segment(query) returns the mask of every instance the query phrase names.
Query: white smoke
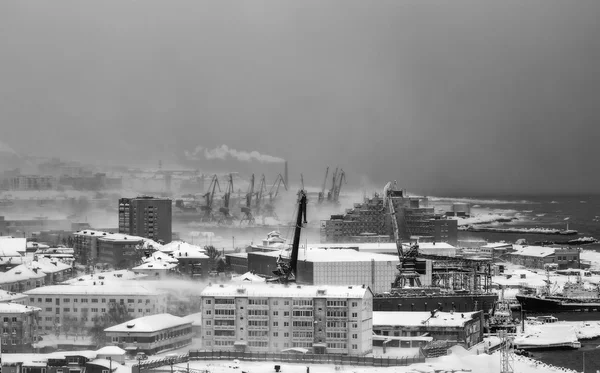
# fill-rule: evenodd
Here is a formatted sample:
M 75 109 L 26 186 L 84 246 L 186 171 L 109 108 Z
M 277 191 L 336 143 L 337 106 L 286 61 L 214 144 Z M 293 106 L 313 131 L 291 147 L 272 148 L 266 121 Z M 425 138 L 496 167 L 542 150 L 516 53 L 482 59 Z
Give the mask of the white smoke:
M 209 160 L 216 159 L 224 160 L 230 158 L 245 162 L 256 161 L 263 163 L 283 163 L 285 160 L 279 157 L 259 153 L 258 151 L 242 151 L 230 148 L 226 145 L 220 145 L 222 146 L 211 149 L 201 146 L 197 146 L 192 152 L 186 151 L 184 153 L 187 159 L 192 160 L 198 160 L 202 157 Z

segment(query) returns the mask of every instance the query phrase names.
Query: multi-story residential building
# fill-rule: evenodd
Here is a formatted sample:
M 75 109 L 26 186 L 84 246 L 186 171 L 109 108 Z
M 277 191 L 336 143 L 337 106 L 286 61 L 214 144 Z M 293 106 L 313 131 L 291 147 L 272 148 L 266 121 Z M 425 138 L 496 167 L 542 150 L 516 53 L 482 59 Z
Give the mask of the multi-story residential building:
M 372 198 L 367 198 L 361 203 L 355 203 L 353 209 L 347 209 L 345 214 L 332 215 L 329 220 L 321 221 L 321 243 L 357 242 L 378 242 L 393 241 L 394 234 L 392 225 L 385 199 L 378 193 Z M 389 197 L 394 205 L 400 238 L 407 240 L 416 237 L 424 237 L 437 242 L 447 242 L 453 245 L 457 244 L 457 221 L 435 213 L 434 208 L 429 206 L 428 199 L 423 197 L 410 197 L 400 190 L 392 190 Z
M 93 263 L 98 258 L 98 238 L 104 236 L 109 235 L 110 233 L 92 230 L 84 230 L 73 233 L 73 246 L 75 258 L 78 263 L 85 264 Z
M 191 344 L 193 335 L 192 326 L 192 321 L 166 313 L 158 314 L 134 319 L 108 328 L 104 330 L 108 338 L 110 338 L 112 345 L 121 347 L 129 351 L 133 351 L 144 352 L 148 354 L 155 354 L 164 351 L 180 348 Z
M 28 290 L 44 286 L 45 282 L 46 274 L 41 271 L 36 267 L 30 268 L 26 264 L 21 264 L 3 273 L 0 273 L 0 289 L 18 293 L 22 293 Z
M 446 341 L 452 345 L 459 344 L 469 348 L 483 340 L 484 322 L 483 311 L 469 312 L 429 312 L 375 311 L 373 314 L 373 333 L 384 336 L 431 336 L 435 340 L 439 340 Z
M 132 236 L 125 234 L 108 234 L 98 238 L 97 246 L 98 254 L 97 262 L 109 264 L 118 269 L 129 268 L 139 263 L 140 260 L 143 255 L 143 251 L 139 249 L 143 244 L 145 240 L 141 237 Z
M 105 314 L 110 308 L 119 305 L 125 306 L 129 316 L 138 317 L 166 312 L 166 293 L 155 290 L 138 283 L 133 284 L 126 281 L 104 281 L 99 279 L 91 284 L 79 285 L 58 285 L 35 288 L 24 293 L 29 296 L 29 305 L 41 308 L 39 319 L 39 326 L 46 331 L 54 330 L 56 325 L 62 325 L 66 322 L 76 324 L 83 329 L 89 329 L 93 327 L 96 318 Z
M 4 290 L 0 290 L 0 303 L 12 303 L 24 305 L 27 305 L 29 301 L 28 300 L 28 296 L 21 293 L 17 293 Z
M 122 233 L 144 237 L 163 243 L 169 243 L 172 239 L 172 200 L 165 198 L 141 197 L 135 198 L 123 198 L 119 199 L 119 233 Z
M 50 190 L 54 188 L 55 183 L 55 179 L 51 176 L 29 175 L 19 175 L 8 178 L 8 190 Z
M 235 349 L 265 352 L 279 352 L 291 348 L 303 348 L 318 353 L 333 353 L 355 355 L 363 355 L 372 351 L 372 308 L 373 294 L 367 286 L 325 286 L 246 284 L 242 285 L 210 285 L 202 291 L 202 335 L 204 348 L 216 350 L 230 350 Z
M 33 261 L 30 265 L 32 269 L 36 269 L 41 272 L 45 274 L 44 282 L 48 285 L 57 283 L 62 282 L 67 280 L 73 276 L 73 267 L 55 258 L 52 259 L 43 257 L 36 256 Z
M 37 341 L 38 329 L 38 316 L 40 309 L 36 307 L 32 307 L 20 304 L 10 303 L 0 303 L 0 320 L 2 320 L 2 352 L 32 352 L 32 344 Z

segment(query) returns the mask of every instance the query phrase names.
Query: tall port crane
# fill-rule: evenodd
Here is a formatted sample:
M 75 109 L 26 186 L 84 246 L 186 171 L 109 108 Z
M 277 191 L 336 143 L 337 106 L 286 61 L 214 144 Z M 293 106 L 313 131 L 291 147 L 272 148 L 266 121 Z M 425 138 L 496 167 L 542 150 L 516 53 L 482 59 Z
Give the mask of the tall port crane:
M 274 202 L 278 194 L 280 186 L 283 184 L 285 190 L 287 191 L 288 189 L 284 179 L 282 175 L 279 173 L 274 183 L 271 187 L 269 191 L 269 200 L 265 207 L 265 216 L 269 216 L 273 217 L 277 219 L 278 218 L 275 212 Z
M 327 195 L 327 201 L 331 202 L 333 198 L 336 185 L 336 183 L 337 177 L 338 169 L 337 167 L 333 173 L 331 187 Z
M 248 188 L 248 190 L 245 196 L 246 202 L 245 206 L 241 206 L 241 211 L 243 215 L 240 221 L 240 226 L 244 222 L 248 222 L 248 225 L 252 225 L 255 223 L 255 219 L 252 213 L 252 200 L 254 193 L 254 184 L 255 178 L 254 174 L 252 174 Z
M 338 184 L 334 185 L 334 189 L 332 201 L 334 203 L 339 203 L 339 196 L 341 191 L 342 183 L 347 183 L 345 173 L 342 168 L 341 170 L 340 168 L 340 172 L 338 175 L 337 183 Z
M 392 292 L 400 292 L 408 286 L 413 287 L 421 287 L 419 275 L 416 271 L 416 260 L 418 253 L 418 244 L 411 245 L 409 249 L 405 252 L 403 248 L 397 221 L 397 217 L 392 198 L 395 190 L 389 182 L 384 189 L 385 204 L 387 204 L 388 212 L 389 212 L 399 259 L 399 263 L 397 267 L 398 273 L 392 286 Z
M 325 176 L 323 181 L 321 191 L 319 192 L 318 199 L 318 204 L 322 204 L 325 199 L 325 191 L 326 185 L 329 169 L 327 166 Z
M 269 282 L 286 283 L 295 282 L 297 277 L 297 265 L 301 231 L 303 224 L 307 224 L 306 216 L 307 198 L 305 190 L 301 189 L 298 193 L 298 208 L 291 252 L 288 262 L 280 254 L 277 260 L 277 269 L 273 271 L 275 277 L 267 281 Z
M 234 217 L 231 215 L 229 205 L 230 207 L 230 201 L 231 195 L 234 191 L 233 179 L 233 175 L 229 173 L 228 179 L 228 183 L 226 191 L 223 197 L 223 206 L 219 210 L 221 214 L 218 224 L 225 224 L 229 225 L 233 223 Z
M 266 183 L 266 179 L 264 174 L 263 174 L 260 181 L 258 191 L 256 192 L 255 205 L 255 209 L 256 215 L 260 215 L 261 213 L 262 205 L 264 201 L 265 194 L 267 193 Z
M 214 221 L 213 204 L 215 191 L 217 187 L 220 193 L 221 190 L 218 179 L 218 176 L 215 174 L 212 179 L 207 192 L 203 196 L 205 199 L 205 205 L 201 206 L 201 210 L 205 213 L 204 214 L 201 220 L 207 222 Z

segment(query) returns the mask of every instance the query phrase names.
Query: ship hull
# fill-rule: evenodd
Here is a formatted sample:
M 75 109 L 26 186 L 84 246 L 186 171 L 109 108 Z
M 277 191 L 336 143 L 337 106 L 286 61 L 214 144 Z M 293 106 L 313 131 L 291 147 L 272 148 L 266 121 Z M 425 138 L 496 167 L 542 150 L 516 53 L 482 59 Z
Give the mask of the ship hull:
M 600 311 L 600 299 L 595 299 L 588 301 L 583 301 L 576 299 L 571 299 L 567 298 L 563 299 L 551 298 L 542 298 L 534 296 L 518 295 L 516 297 L 524 311 L 532 312 L 565 311 Z
M 498 298 L 496 294 L 456 294 L 450 295 L 436 294 L 431 296 L 411 295 L 385 296 L 379 297 L 377 296 L 373 298 L 373 311 L 431 311 L 441 306 L 443 311 L 470 312 L 481 310 L 487 313 L 492 309 Z

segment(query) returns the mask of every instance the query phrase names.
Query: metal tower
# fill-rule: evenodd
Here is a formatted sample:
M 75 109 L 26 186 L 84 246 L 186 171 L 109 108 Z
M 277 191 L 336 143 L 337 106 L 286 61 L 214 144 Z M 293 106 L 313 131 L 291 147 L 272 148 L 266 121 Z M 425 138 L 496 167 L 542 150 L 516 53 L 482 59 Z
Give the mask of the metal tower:
M 500 373 L 514 373 L 514 350 L 513 346 L 512 339 L 505 330 L 501 330 L 498 335 L 501 339 L 501 351 L 500 349 L 501 362 Z

